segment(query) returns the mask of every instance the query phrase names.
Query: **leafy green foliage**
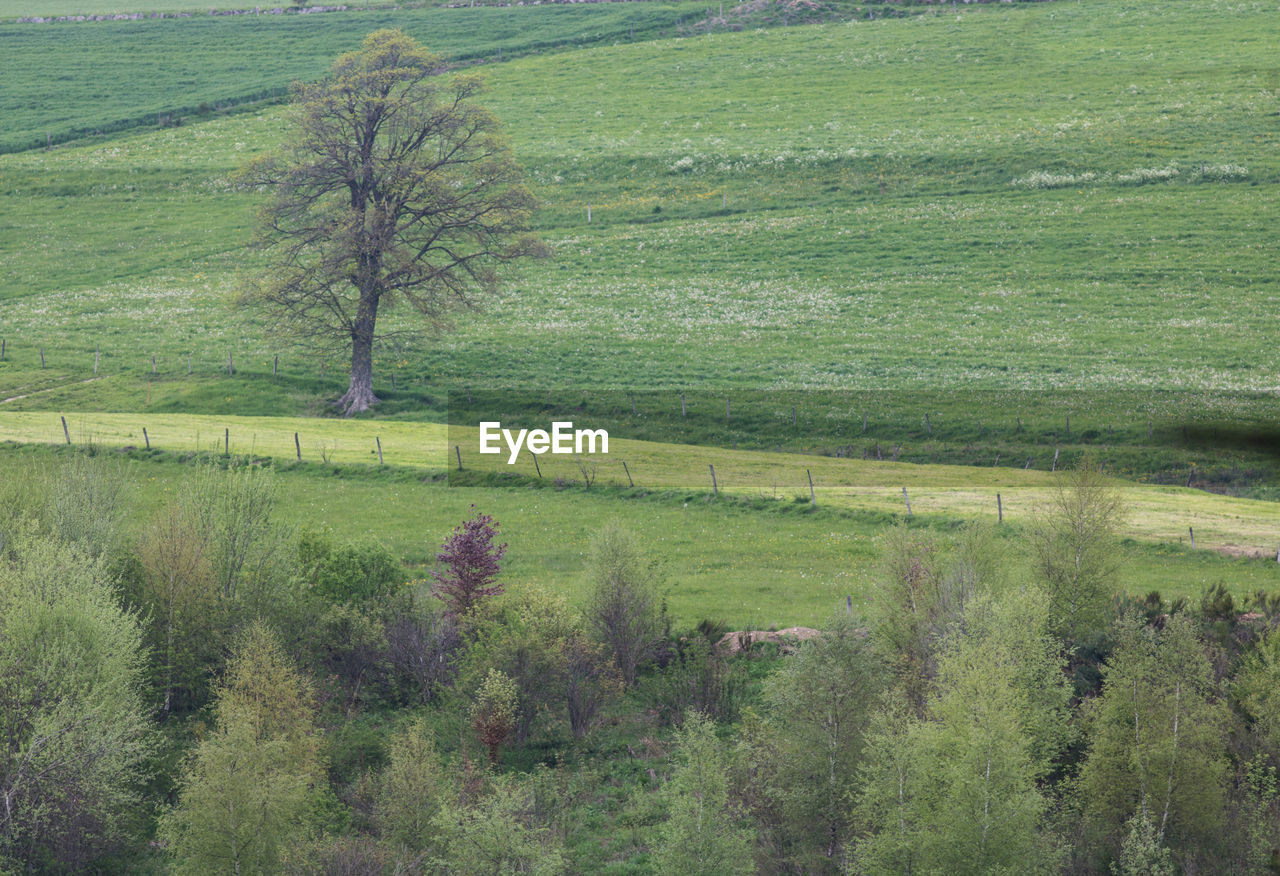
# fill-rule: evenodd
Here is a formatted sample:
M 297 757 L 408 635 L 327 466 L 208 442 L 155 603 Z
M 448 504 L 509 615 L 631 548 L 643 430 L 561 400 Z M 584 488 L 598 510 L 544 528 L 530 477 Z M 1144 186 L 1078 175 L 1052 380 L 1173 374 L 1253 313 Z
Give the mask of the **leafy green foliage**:
M 1103 627 L 1110 598 L 1118 588 L 1120 557 L 1117 547 L 1119 528 L 1126 513 L 1122 498 L 1116 487 L 1101 471 L 1099 462 L 1090 455 L 1082 458 L 1059 481 L 1048 508 L 1032 526 L 1031 540 L 1035 575 L 1049 596 L 1054 632 L 1067 641 L 1079 640 Z
M 125 472 L 119 463 L 103 457 L 86 453 L 74 455 L 59 466 L 50 484 L 46 512 L 49 527 L 58 539 L 92 556 L 104 556 L 117 547 L 127 484 Z
M 254 624 L 242 635 L 219 687 L 215 707 L 217 729 L 198 744 L 184 777 L 179 803 L 162 818 L 161 829 L 175 873 L 204 874 L 280 871 L 280 851 L 302 837 L 318 803 L 323 771 L 319 761 L 311 689 L 286 656 L 275 637 L 265 626 Z
M 1119 858 L 1111 864 L 1111 872 L 1117 876 L 1173 876 L 1176 872 L 1170 850 L 1162 844 L 1162 840 L 1147 811 L 1141 808 L 1129 821 L 1129 829 L 1121 844 Z
M 533 812 L 535 802 L 532 789 L 514 777 L 500 777 L 492 780 L 488 789 L 476 800 L 470 803 L 447 801 L 436 816 L 435 827 L 440 837 L 439 852 L 433 863 L 438 870 L 451 876 L 481 876 L 485 874 L 517 872 L 548 876 L 565 872 L 563 849 L 552 831 L 538 822 Z
M 881 538 L 881 560 L 871 597 L 870 623 L 876 645 L 882 649 L 913 701 L 922 702 L 927 684 L 935 673 L 938 647 L 949 627 L 960 619 L 968 602 L 982 589 L 997 587 L 1003 575 L 999 553 L 988 528 L 971 524 L 962 531 L 960 538 L 950 543 L 940 538 L 937 533 L 900 524 L 885 531 Z
M 1280 763 L 1280 631 L 1274 628 L 1265 632 L 1254 648 L 1247 653 L 1235 674 L 1232 692 L 1250 725 L 1254 740 L 1273 765 Z
M 225 471 L 211 464 L 197 465 L 143 529 L 137 549 L 141 577 L 131 596 L 149 617 L 148 640 L 159 656 L 154 685 L 162 696 L 164 713 L 197 707 L 207 700 L 210 669 L 220 666 L 234 628 L 248 618 L 278 616 L 292 601 L 284 586 L 288 574 L 282 567 L 284 534 L 274 521 L 275 483 L 271 471 L 249 466 L 234 466 Z
M 506 594 L 503 598 L 481 604 L 480 610 L 472 615 L 472 642 L 461 662 L 459 683 L 464 689 L 480 685 L 485 677 L 498 673 L 515 685 L 517 700 L 512 718 L 515 737 L 520 742 L 528 741 L 536 728 L 550 730 L 556 727 L 567 705 L 567 660 L 574 642 L 582 638 L 582 618 L 561 595 L 537 588 L 524 587 Z
M 1156 843 L 1178 850 L 1208 852 L 1222 824 L 1226 764 L 1224 748 L 1227 714 L 1216 688 L 1212 668 L 1189 618 L 1175 614 L 1158 630 L 1131 616 L 1122 621 L 1117 648 L 1106 668 L 1103 693 L 1090 720 L 1090 751 L 1080 775 L 1080 793 L 1088 818 L 1108 849 L 1116 850 L 1134 813 L 1144 815 L 1154 828 Z
M 829 620 L 821 637 L 809 641 L 763 684 L 761 717 L 753 730 L 749 722 L 744 737 L 751 785 L 759 801 L 752 809 L 759 825 L 771 834 L 765 846 L 778 849 L 780 863 L 808 872 L 837 872 L 849 831 L 849 817 L 859 789 L 858 778 L 869 724 L 889 678 L 885 665 L 851 615 L 842 613 Z
M 665 601 L 659 591 L 659 576 L 654 562 L 645 556 L 634 535 L 613 519 L 593 538 L 588 566 L 590 583 L 586 619 L 596 637 L 608 646 L 624 682 L 634 684 L 639 664 L 653 653 L 656 646 L 669 632 Z
M 377 800 L 377 821 L 381 835 L 395 847 L 418 853 L 433 847 L 435 832 L 433 821 L 451 793 L 434 740 L 432 728 L 424 721 L 414 719 L 391 741 L 387 765 L 380 776 Z
M 862 834 L 854 855 L 861 872 L 1052 872 L 1057 844 L 1046 823 L 1049 802 L 1038 784 L 1065 742 L 1062 729 L 1069 693 L 1061 668 L 1063 660 L 1047 630 L 1047 618 L 1040 594 L 1021 592 L 994 603 L 989 595 L 977 598 L 966 610 L 964 630 L 950 639 L 939 658 L 937 690 L 929 699 L 924 719 L 915 718 L 901 694 L 891 696 L 873 726 L 864 767 L 865 788 L 857 810 Z
M 1244 764 L 1240 795 L 1237 804 L 1237 822 L 1238 840 L 1233 850 L 1241 872 L 1260 875 L 1274 872 L 1280 861 L 1280 787 L 1277 782 L 1277 767 L 1268 765 L 1264 757 L 1256 757 Z
M 93 559 L 71 546 L 40 535 L 29 525 L 9 534 L 9 542 L 0 553 L 0 868 L 75 871 L 124 843 L 139 805 L 144 761 L 154 749 L 142 698 L 144 654 L 138 617 L 121 609 L 101 559 Z
M 490 764 L 496 767 L 499 762 L 499 750 L 515 729 L 519 712 L 518 691 L 515 682 L 499 669 L 491 668 L 476 690 L 469 712 L 470 723 L 483 744 L 488 748 Z
M 388 550 L 377 542 L 335 544 L 330 536 L 311 530 L 304 530 L 298 538 L 298 565 L 304 589 L 328 604 L 357 604 L 385 596 L 402 576 L 400 564 Z
M 661 793 L 669 814 L 660 827 L 653 852 L 654 869 L 661 874 L 700 874 L 706 876 L 738 874 L 752 869 L 753 830 L 740 824 L 740 818 L 730 804 L 728 763 L 712 722 L 700 713 L 690 711 L 676 736 L 677 767 Z

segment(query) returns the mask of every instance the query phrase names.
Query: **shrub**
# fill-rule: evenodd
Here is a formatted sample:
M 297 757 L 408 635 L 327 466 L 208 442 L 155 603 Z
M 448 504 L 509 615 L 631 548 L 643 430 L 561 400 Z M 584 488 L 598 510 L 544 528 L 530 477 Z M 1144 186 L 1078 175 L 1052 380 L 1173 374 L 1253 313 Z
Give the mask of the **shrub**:
M 387 594 L 402 574 L 399 562 L 385 547 L 373 542 L 335 546 L 325 535 L 305 530 L 299 538 L 298 553 L 301 577 L 308 591 L 330 604 L 347 604 L 378 598 Z
M 639 663 L 652 654 L 655 647 L 668 635 L 668 624 L 664 602 L 658 590 L 658 575 L 654 564 L 646 560 L 633 535 L 616 521 L 611 521 L 597 535 L 592 545 L 589 566 L 591 586 L 586 615 L 593 632 L 609 648 L 625 684 L 634 684 Z
M 502 593 L 503 586 L 495 583 L 507 545 L 493 545 L 498 526 L 490 515 L 479 514 L 472 505 L 473 516 L 454 530 L 437 555 L 441 568 L 432 572 L 434 594 L 444 603 L 446 614 L 452 617 L 461 617 L 469 613 L 480 600 Z

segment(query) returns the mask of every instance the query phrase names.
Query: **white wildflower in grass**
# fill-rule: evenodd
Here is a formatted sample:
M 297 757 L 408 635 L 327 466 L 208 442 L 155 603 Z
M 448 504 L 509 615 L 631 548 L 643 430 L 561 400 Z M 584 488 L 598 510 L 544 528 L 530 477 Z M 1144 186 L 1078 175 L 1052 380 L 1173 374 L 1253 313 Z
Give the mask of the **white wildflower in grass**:
M 1181 174 L 1179 169 L 1174 163 L 1162 168 L 1138 168 L 1128 173 L 1120 174 L 1115 177 L 1117 182 L 1127 184 L 1142 184 L 1172 180 Z
M 1214 181 L 1233 181 L 1247 179 L 1249 175 L 1248 169 L 1242 165 L 1227 163 L 1229 164 L 1212 164 L 1202 165 L 1199 170 L 1200 179 Z
M 1098 175 L 1092 172 L 1087 172 L 1079 174 L 1058 174 L 1047 171 L 1035 171 L 1022 177 L 1016 178 L 1009 184 L 1015 187 L 1040 190 L 1070 187 L 1090 183 L 1098 179 Z

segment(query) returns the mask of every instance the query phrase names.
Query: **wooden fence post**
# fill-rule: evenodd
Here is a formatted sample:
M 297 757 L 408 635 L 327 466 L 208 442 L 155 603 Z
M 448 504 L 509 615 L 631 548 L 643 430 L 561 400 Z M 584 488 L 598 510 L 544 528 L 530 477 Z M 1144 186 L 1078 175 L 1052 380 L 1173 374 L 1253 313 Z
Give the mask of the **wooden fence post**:
M 906 487 L 904 485 L 902 488 L 902 492 L 907 511 L 908 516 L 912 516 L 912 512 L 907 491 Z
M 687 417 L 687 411 L 686 404 L 685 395 L 682 391 L 681 396 L 681 401 L 682 417 Z
M 1001 495 L 997 492 L 997 497 L 998 523 L 1002 524 L 1003 520 L 1002 507 Z
M 232 354 L 229 351 L 228 356 L 228 372 L 229 376 L 234 376 L 234 366 Z
M 1056 472 L 1056 465 L 1058 461 L 1059 455 L 1059 449 L 1055 448 L 1054 458 L 1051 470 L 1051 472 Z
M 709 464 L 710 472 L 713 484 L 713 495 L 718 496 L 718 486 L 715 473 L 713 464 Z
M 152 355 L 153 375 L 158 373 L 155 354 Z
M 810 470 L 806 468 L 806 473 L 808 478 L 811 497 L 811 505 L 816 506 L 816 498 L 812 476 Z
M 928 434 L 932 435 L 930 416 L 928 412 L 926 412 L 925 417 L 925 423 L 926 429 Z
M 142 427 L 142 432 L 144 436 L 144 440 L 146 447 L 146 449 L 150 450 L 150 445 L 149 438 L 146 427 Z
M 633 488 L 634 487 L 634 483 L 626 463 L 625 460 L 621 460 L 625 472 L 628 478 L 629 486 Z
M 1194 531 L 1193 527 L 1189 526 L 1189 530 L 1190 544 L 1192 550 L 1196 549 L 1195 548 Z
M 460 453 L 460 446 L 455 444 L 455 451 L 457 459 L 457 471 L 463 471 L 462 464 Z
M 383 459 L 383 454 L 380 442 L 380 437 L 375 435 L 375 440 L 377 447 L 378 456 L 379 460 L 379 465 L 381 466 L 384 464 Z
M 229 450 L 229 427 L 224 429 L 224 456 L 228 457 L 228 459 L 230 455 Z
M 61 421 L 64 431 L 64 435 L 67 445 L 71 444 L 68 427 L 64 416 L 60 416 Z
M 541 471 L 540 470 L 540 466 L 538 462 L 538 458 L 536 454 L 531 454 L 534 462 L 536 472 L 539 479 L 542 479 Z
M 94 374 L 97 375 L 99 366 L 100 350 L 100 344 L 95 351 L 94 370 Z
M 299 462 L 302 460 L 300 448 L 300 442 L 298 433 L 295 432 L 295 448 L 297 460 Z
M 278 354 L 273 357 L 273 377 L 278 375 Z
M 41 346 L 40 350 L 41 368 L 45 368 L 45 356 L 43 348 Z
M 726 397 L 726 421 L 730 420 L 730 399 Z
M 187 372 L 188 376 L 192 374 L 191 354 L 189 352 L 187 359 Z

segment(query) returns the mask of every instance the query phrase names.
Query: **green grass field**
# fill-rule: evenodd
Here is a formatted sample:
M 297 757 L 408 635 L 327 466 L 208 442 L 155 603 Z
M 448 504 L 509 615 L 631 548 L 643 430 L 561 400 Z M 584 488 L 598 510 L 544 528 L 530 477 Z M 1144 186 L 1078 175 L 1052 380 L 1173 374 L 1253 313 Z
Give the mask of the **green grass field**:
M 241 3 L 225 2 L 214 4 L 200 0 L 0 0 L 0 20 L 10 20 L 27 17 L 49 17 L 86 15 L 106 15 L 141 12 L 190 13 L 207 13 L 212 9 L 237 9 L 250 8 Z
M 679 22 L 703 16 L 707 7 L 693 3 L 614 3 L 584 6 L 441 8 L 373 8 L 318 14 L 212 16 L 75 23 L 2 23 L 22 7 L 11 0 L 0 0 L 0 40 L 7 47 L 0 68 L 9 86 L 0 98 L 0 108 L 9 122 L 0 138 L 0 152 L 21 151 L 86 135 L 157 124 L 185 117 L 194 123 L 216 108 L 284 96 L 291 81 L 319 77 L 338 54 L 355 47 L 366 32 L 398 26 L 456 62 L 490 62 L 526 53 L 674 34 Z M 142 8 L 113 1 L 66 2 L 74 12 L 103 14 Z M 254 9 L 253 5 L 206 4 L 197 8 L 206 13 L 212 8 Z M 27 3 L 27 15 L 66 14 L 52 11 L 33 12 Z M 52 74 L 47 66 L 52 57 L 59 59 Z
M 1275 455 L 1268 444 L 1221 440 L 1215 428 L 1231 425 L 1250 439 L 1274 432 L 1277 372 L 1271 316 L 1279 294 L 1270 232 L 1279 170 L 1272 119 L 1280 73 L 1265 38 L 1274 10 L 1263 5 L 1099 2 L 985 7 L 883 20 L 692 36 L 521 58 L 488 68 L 489 93 L 544 204 L 536 220 L 555 257 L 528 267 L 484 313 L 462 315 L 448 334 L 379 351 L 377 422 L 232 420 L 249 413 L 314 418 L 343 387 L 341 353 L 289 346 L 232 304 L 242 279 L 265 264 L 246 248 L 256 196 L 231 185 L 233 171 L 282 137 L 279 109 L 189 118 L 181 125 L 0 157 L 0 407 L 13 439 L 57 443 L 64 411 L 76 438 L 139 446 L 143 424 L 155 443 L 213 450 L 232 426 L 232 451 L 290 459 L 296 430 L 307 462 L 286 475 L 294 515 L 348 533 L 377 532 L 410 562 L 420 562 L 471 501 L 485 500 L 522 546 L 512 574 L 573 589 L 589 531 L 613 513 L 663 544 L 682 618 L 720 614 L 738 623 L 811 622 L 867 582 L 876 532 L 901 512 L 901 486 L 909 487 L 921 526 L 992 516 L 995 491 L 1008 501 L 1013 543 L 1021 514 L 1041 496 L 1052 451 L 1099 453 L 1119 474 L 1162 481 L 1162 487 L 1135 484 L 1129 587 L 1192 594 L 1219 577 L 1241 592 L 1272 584 L 1277 564 L 1190 551 L 1177 540 L 1194 524 L 1201 546 L 1275 550 L 1275 506 L 1177 488 L 1186 480 L 1251 496 L 1274 496 Z M 373 462 L 375 433 L 394 471 L 435 470 L 444 428 L 475 424 L 450 410 L 448 390 L 524 387 L 523 416 L 548 387 L 562 400 L 588 388 L 661 390 L 662 412 L 609 413 L 620 434 L 705 448 L 622 444 L 644 497 L 632 494 L 610 467 L 592 492 L 489 485 L 460 489 L 360 468 Z M 296 19 L 127 22 L 75 31 L 82 58 L 116 58 L 118 81 L 140 78 L 129 28 L 153 27 L 162 59 L 207 32 L 175 106 L 243 99 L 272 77 L 310 76 L 392 12 Z M 684 7 L 413 10 L 428 44 L 462 58 L 503 45 L 512 54 L 551 45 L 586 43 L 640 15 L 648 38 Z M 85 89 L 74 60 L 65 87 L 12 116 L 31 136 L 57 112 L 69 125 L 154 109 L 185 74 L 166 69 L 138 94 L 107 96 Z M 46 25 L 6 25 L 24 58 L 54 51 Z M 720 423 L 720 392 L 773 392 Z M 902 444 L 900 464 L 831 458 L 834 447 L 869 454 Z M 706 502 L 708 462 L 725 478 L 725 507 Z M 692 421 L 673 414 L 680 390 L 701 395 Z M 820 508 L 807 506 L 804 468 L 814 471 Z M 296 42 L 288 53 L 263 28 L 279 26 Z M 875 407 L 876 394 L 897 391 L 914 399 Z M 734 454 L 734 445 L 807 453 Z M 130 414 L 111 426 L 91 411 Z M 822 394 L 857 389 L 856 403 Z M 788 399 L 804 429 L 787 424 Z M 870 405 L 870 429 L 855 426 Z
M 528 269 L 482 317 L 464 317 L 449 337 L 383 351 L 380 375 L 423 390 L 464 385 L 831 387 L 1171 388 L 1270 393 L 1277 387 L 1269 316 L 1277 295 L 1266 216 L 1274 212 L 1273 60 L 1262 38 L 1267 11 L 1202 4 L 1094 3 L 975 9 L 964 14 L 703 36 L 524 59 L 492 68 L 490 101 L 507 125 L 546 205 L 537 220 L 556 257 Z M 84 376 L 99 343 L 113 373 L 145 376 L 154 352 L 171 375 L 191 352 L 211 373 L 232 351 L 258 375 L 281 346 L 229 305 L 239 274 L 262 264 L 245 250 L 255 197 L 229 190 L 227 174 L 278 139 L 281 121 L 273 110 L 71 148 L 3 157 L 0 314 L 11 349 L 3 374 L 6 385 L 38 380 L 38 348 L 57 375 Z M 318 363 L 288 356 L 284 373 L 314 380 Z M 1230 65 L 1212 47 L 1232 44 Z
M 456 482 L 472 486 L 476 474 L 509 476 L 587 486 L 615 493 L 621 489 L 692 495 L 703 501 L 713 490 L 709 469 L 716 468 L 716 489 L 729 497 L 770 500 L 785 505 L 810 503 L 809 478 L 814 480 L 815 501 L 819 506 L 888 516 L 905 515 L 904 487 L 915 515 L 974 520 L 995 519 L 998 493 L 1004 517 L 1012 524 L 1026 524 L 1047 504 L 1061 475 L 1049 471 L 856 460 L 629 440 L 613 433 L 609 453 L 579 457 L 544 454 L 536 467 L 528 451 L 508 465 L 507 454 L 481 455 L 478 429 L 426 423 L 167 414 L 71 414 L 65 435 L 58 414 L 0 412 L 0 441 L 60 445 L 69 435 L 76 446 L 147 448 L 174 453 L 227 454 L 254 457 L 286 462 L 297 459 L 334 466 L 375 465 L 379 447 L 386 465 L 417 470 L 419 476 L 452 475 L 459 460 L 466 475 Z M 1189 541 L 1189 527 L 1195 530 L 1199 547 L 1259 557 L 1274 557 L 1280 540 L 1280 503 L 1230 497 L 1182 487 L 1117 481 L 1130 512 L 1122 536 L 1163 545 Z
M 582 598 L 586 551 L 593 533 L 610 516 L 622 519 L 660 556 L 671 585 L 671 605 L 682 624 L 713 616 L 738 626 L 762 627 L 820 623 L 845 594 L 862 603 L 874 578 L 878 535 L 895 520 L 907 521 L 900 491 L 905 485 L 912 500 L 911 524 L 950 531 L 967 521 L 995 521 L 995 493 L 1002 496 L 1007 521 L 1000 531 L 1016 568 L 1026 559 L 1020 535 L 1060 474 L 883 463 L 612 440 L 610 457 L 598 460 L 592 489 L 583 489 L 581 471 L 569 459 L 543 456 L 539 479 L 527 453 L 514 467 L 515 481 L 504 463 L 477 454 L 475 431 L 420 423 L 148 414 L 72 414 L 67 423 L 74 444 L 134 448 L 128 457 L 141 511 L 130 516 L 138 526 L 184 472 L 180 461 L 198 450 L 207 458 L 221 458 L 229 430 L 233 457 L 273 458 L 281 474 L 283 518 L 292 525 L 327 528 L 343 539 L 373 538 L 390 546 L 411 568 L 429 563 L 436 544 L 474 505 L 497 515 L 512 546 L 510 580 L 539 584 Z M 1130 514 L 1122 530 L 1127 560 L 1123 581 L 1130 592 L 1195 597 L 1211 583 L 1223 581 L 1245 602 L 1257 590 L 1280 586 L 1273 545 L 1280 540 L 1280 505 L 1183 489 L 1118 482 Z M 0 413 L 0 441 L 56 445 L 64 440 L 57 414 Z M 51 463 L 50 452 L 10 444 L 0 454 L 0 471 Z M 464 474 L 456 474 L 450 446 L 465 442 Z M 712 497 L 707 465 L 715 466 L 722 494 Z M 807 474 L 815 476 L 818 506 L 808 502 Z M 305 463 L 295 463 L 294 432 L 299 433 Z M 386 467 L 377 466 L 375 435 L 382 443 Z M 145 419 L 153 451 L 146 454 L 141 429 Z M 620 463 L 625 460 L 637 487 L 629 487 Z M 1186 527 L 1196 530 L 1197 550 L 1191 551 Z

